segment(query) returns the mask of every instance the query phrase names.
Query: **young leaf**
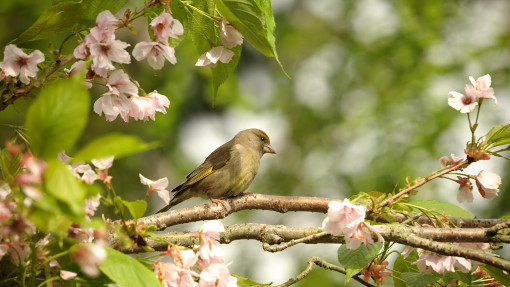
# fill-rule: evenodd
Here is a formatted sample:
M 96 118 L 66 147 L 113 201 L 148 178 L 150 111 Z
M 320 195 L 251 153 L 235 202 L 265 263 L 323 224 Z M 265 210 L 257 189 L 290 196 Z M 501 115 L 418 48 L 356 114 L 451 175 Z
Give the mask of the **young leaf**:
M 82 16 L 83 19 L 91 20 L 95 20 L 98 14 L 103 11 L 108 10 L 113 14 L 120 10 L 128 1 L 128 0 L 105 1 L 103 0 L 82 0 L 84 8 L 84 12 Z
M 162 286 L 154 272 L 150 270 L 140 262 L 133 258 L 123 253 L 110 248 L 105 248 L 107 255 L 106 259 L 100 264 L 99 269 L 109 278 L 120 286 L 129 286 L 133 287 L 144 286 Z
M 230 74 L 235 71 L 241 54 L 242 47 L 243 46 L 239 45 L 231 49 L 235 53 L 229 63 L 224 63 L 218 62 L 216 67 L 212 68 L 213 88 L 213 102 L 215 101 L 219 87 L 225 82 Z
M 419 272 L 418 268 L 416 267 L 417 266 L 410 263 L 416 261 L 416 259 L 418 259 L 416 252 L 412 252 L 405 260 L 400 254 L 396 259 L 394 263 L 392 275 L 393 277 L 394 286 L 397 287 L 407 287 L 406 282 L 401 276 L 401 274 L 409 272 Z
M 131 214 L 134 220 L 135 219 L 136 220 L 142 217 L 145 212 L 147 208 L 147 202 L 143 200 L 139 200 L 132 202 L 122 200 L 122 203 L 127 207 Z
M 86 124 L 88 118 L 89 104 L 90 100 L 88 92 L 85 88 L 81 75 L 78 74 L 69 79 L 61 79 L 43 89 L 39 95 L 32 103 L 28 111 L 26 120 L 27 134 L 31 142 L 32 151 L 35 155 L 44 159 L 51 159 L 56 158 L 58 152 L 70 148 L 75 142 L 81 134 Z
M 405 281 L 408 287 L 421 287 L 435 282 L 439 280 L 441 278 L 437 276 L 432 274 L 426 274 L 411 272 L 401 273 L 401 278 Z
M 76 153 L 71 162 L 89 161 L 93 159 L 98 159 L 113 156 L 117 159 L 121 157 L 150 149 L 156 146 L 158 143 L 144 143 L 138 137 L 116 133 L 110 133 L 94 140 L 88 144 Z
M 86 191 L 81 182 L 76 179 L 68 168 L 61 162 L 55 159 L 55 160 L 48 161 L 48 167 L 45 175 L 46 179 L 45 183 L 48 194 L 61 201 L 67 204 L 72 214 L 79 216 L 84 213 L 83 201 L 85 197 Z
M 509 275 L 504 273 L 502 270 L 492 266 L 488 265 L 481 266 L 482 270 L 483 269 L 491 275 L 491 277 L 498 281 L 498 282 L 504 286 L 510 286 L 510 279 Z
M 505 126 L 501 125 L 498 125 L 494 127 L 489 131 L 485 137 L 486 139 L 486 144 L 488 145 L 492 145 L 492 148 L 493 147 L 510 144 L 510 124 Z
M 77 22 L 84 10 L 83 5 L 79 2 L 67 1 L 65 2 L 61 2 L 53 6 L 41 15 L 32 26 L 31 26 L 13 41 L 14 44 L 20 44 L 26 42 L 44 39 L 52 36 L 67 29 Z
M 381 249 L 383 243 L 377 242 L 373 244 L 368 246 L 361 244 L 359 248 L 354 250 L 349 249 L 344 245 L 340 246 L 337 252 L 338 256 L 338 260 L 341 265 L 346 268 L 346 278 L 345 285 L 349 281 L 351 277 L 355 275 L 360 271 L 376 257 Z
M 473 216 L 467 211 L 455 205 L 448 203 L 439 201 L 431 200 L 415 200 L 408 203 L 410 204 L 422 207 L 427 209 L 434 210 L 437 212 L 442 213 L 444 212 L 444 215 L 452 217 L 465 218 L 473 218 Z

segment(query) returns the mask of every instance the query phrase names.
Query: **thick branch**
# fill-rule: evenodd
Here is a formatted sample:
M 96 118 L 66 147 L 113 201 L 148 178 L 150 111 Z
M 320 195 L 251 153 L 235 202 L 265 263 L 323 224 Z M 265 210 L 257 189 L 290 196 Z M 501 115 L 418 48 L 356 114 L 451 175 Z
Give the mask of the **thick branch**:
M 145 217 L 139 220 L 149 225 L 154 225 L 161 229 L 171 226 L 192 222 L 207 220 L 222 219 L 237 211 L 253 209 L 268 210 L 284 213 L 291 211 L 298 211 L 327 213 L 329 202 L 340 199 L 334 199 L 314 197 L 278 196 L 259 194 L 244 194 L 234 198 L 223 199 L 224 205 L 218 204 L 206 204 L 187 208 L 172 210 L 168 212 Z M 454 225 L 460 228 L 481 228 L 490 227 L 500 223 L 510 222 L 506 219 L 473 219 L 451 218 L 450 219 Z M 367 218 L 379 222 L 387 222 L 382 216 L 376 215 L 371 213 L 367 213 Z M 431 224 L 430 219 L 425 216 L 421 216 L 416 221 L 421 224 Z M 407 218 L 400 214 L 393 215 L 396 222 L 404 222 Z

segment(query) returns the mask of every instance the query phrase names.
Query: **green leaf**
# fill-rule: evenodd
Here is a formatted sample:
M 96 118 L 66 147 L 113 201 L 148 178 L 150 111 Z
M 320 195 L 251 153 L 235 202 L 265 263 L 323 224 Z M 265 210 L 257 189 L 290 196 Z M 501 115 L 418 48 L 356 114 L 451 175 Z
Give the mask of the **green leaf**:
M 217 63 L 216 67 L 212 68 L 213 88 L 213 104 L 216 98 L 219 87 L 225 82 L 231 73 L 235 71 L 240 58 L 242 48 L 241 44 L 231 49 L 235 53 L 229 63 L 225 63 L 219 62 Z
M 44 159 L 51 159 L 56 158 L 58 152 L 70 148 L 75 142 L 81 134 L 87 122 L 88 116 L 90 98 L 86 89 L 81 75 L 78 74 L 69 79 L 61 79 L 43 89 L 39 95 L 32 103 L 29 109 L 26 122 L 27 132 L 29 138 L 31 142 L 32 151 L 35 155 Z
M 435 282 L 439 280 L 441 278 L 433 274 L 426 274 L 411 272 L 401 273 L 401 278 L 405 281 L 408 287 L 421 287 Z
M 268 57 L 274 57 L 273 46 L 267 37 L 269 28 L 265 18 L 265 14 L 259 4 L 256 0 L 214 0 L 215 4 L 220 12 L 243 36 L 250 43 L 257 49 Z
M 486 144 L 488 145 L 492 145 L 492 147 L 495 147 L 505 145 L 509 145 L 510 143 L 510 124 L 505 126 L 501 125 L 498 125 L 494 127 L 489 131 L 485 137 L 486 139 Z
M 485 270 L 487 272 L 496 280 L 501 284 L 504 286 L 510 286 L 510 277 L 509 275 L 504 273 L 501 269 L 489 265 L 485 265 L 480 267 Z
M 399 255 L 396 259 L 394 263 L 392 275 L 393 277 L 394 286 L 397 287 L 407 287 L 406 283 L 404 279 L 402 279 L 401 274 L 409 272 L 419 272 L 418 267 L 417 269 L 416 265 L 410 264 L 413 262 L 417 259 L 418 259 L 416 252 L 412 252 L 406 259 L 401 255 Z
M 285 72 L 277 54 L 273 33 L 275 26 L 274 18 L 270 0 L 214 0 L 215 4 L 220 12 L 243 36 L 254 47 L 268 57 L 275 57 L 283 72 L 288 76 Z
M 360 271 L 376 257 L 381 249 L 383 243 L 377 242 L 373 244 L 368 246 L 361 244 L 360 247 L 354 250 L 348 249 L 345 245 L 341 245 L 338 250 L 338 260 L 341 265 L 346 268 L 346 279 L 345 284 L 347 284 L 351 277 L 355 275 Z
M 56 199 L 60 200 L 62 202 L 66 203 L 72 213 L 78 217 L 84 213 L 83 208 L 83 201 L 85 197 L 86 191 L 81 182 L 75 178 L 69 169 L 61 162 L 55 159 L 55 160 L 48 161 L 48 167 L 46 171 L 45 178 L 46 178 L 45 183 L 47 192 Z
M 116 250 L 109 248 L 105 248 L 107 255 L 106 259 L 100 264 L 99 269 L 108 277 L 113 281 L 121 286 L 137 287 L 138 286 L 161 286 L 161 284 L 153 271 L 148 269 L 145 265 L 135 259 Z
M 15 44 L 44 39 L 52 36 L 67 29 L 77 22 L 84 10 L 84 8 L 82 4 L 78 2 L 67 1 L 65 2 L 61 2 L 53 6 L 47 10 L 37 19 L 35 23 L 26 30 L 17 38 L 12 42 Z
M 444 215 L 452 217 L 465 218 L 473 218 L 473 216 L 467 211 L 455 205 L 448 203 L 439 201 L 431 200 L 415 200 L 408 203 L 414 205 L 415 205 L 420 207 L 437 211 L 435 212 L 443 213 L 444 211 Z
M 132 202 L 122 200 L 122 202 L 128 209 L 135 220 L 141 218 L 145 212 L 147 208 L 147 202 L 143 200 L 139 200 Z
M 144 151 L 155 147 L 158 143 L 150 143 L 150 144 L 143 142 L 138 138 L 134 136 L 117 133 L 110 133 L 94 140 L 77 152 L 73 157 L 72 162 L 89 161 L 93 159 L 98 159 L 113 156 L 117 158 Z
M 234 273 L 231 273 L 231 276 L 237 278 L 237 285 L 246 286 L 269 286 L 273 284 L 271 283 L 267 283 L 265 284 L 256 282 L 250 279 L 239 275 Z
M 98 14 L 103 11 L 108 10 L 113 14 L 119 11 L 128 1 L 128 0 L 105 1 L 103 0 L 82 0 L 84 8 L 84 12 L 82 16 L 83 19 L 91 20 L 95 20 Z

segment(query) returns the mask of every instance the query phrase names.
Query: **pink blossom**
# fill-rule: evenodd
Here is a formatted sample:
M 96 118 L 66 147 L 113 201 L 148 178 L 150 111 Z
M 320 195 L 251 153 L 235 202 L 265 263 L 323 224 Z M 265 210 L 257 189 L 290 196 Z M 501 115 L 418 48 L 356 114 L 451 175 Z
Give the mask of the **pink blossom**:
M 200 275 L 200 278 L 198 286 L 201 287 L 233 287 L 237 286 L 237 279 L 229 274 L 230 273 L 225 265 L 217 263 L 210 265 L 203 269 Z
M 197 255 L 191 250 L 182 250 L 175 248 L 171 248 L 169 251 L 175 263 L 163 263 L 159 262 L 154 265 L 154 270 L 157 275 L 163 286 L 197 286 L 197 283 L 194 281 L 192 276 L 199 276 L 196 272 L 192 271 L 191 269 L 197 261 Z
M 41 51 L 37 50 L 28 55 L 15 45 L 11 44 L 5 47 L 4 54 L 4 61 L 0 63 L 0 68 L 2 69 L 5 76 L 15 77 L 19 76 L 21 82 L 28 85 L 30 81 L 29 77 L 35 77 L 37 73 L 38 69 L 37 65 L 44 61 L 44 55 Z
M 84 207 L 85 215 L 89 217 L 89 218 L 93 216 L 98 207 L 100 203 L 101 195 L 99 194 L 96 195 L 89 198 L 84 201 Z
M 97 277 L 99 274 L 98 265 L 102 263 L 102 262 L 106 257 L 106 253 L 105 249 L 97 244 L 88 244 L 86 245 L 82 245 L 78 246 L 77 250 L 72 253 L 72 256 L 77 264 L 79 265 L 83 273 L 91 277 Z
M 118 26 L 118 19 L 114 17 L 114 16 L 110 11 L 106 10 L 98 14 L 96 18 L 96 27 L 105 32 L 113 33 Z
M 11 195 L 11 189 L 8 183 L 4 183 L 0 185 L 0 200 L 4 200 L 10 193 Z
M 243 43 L 243 37 L 240 32 L 239 32 L 231 25 L 227 22 L 225 18 L 222 18 L 222 20 L 220 23 L 220 32 L 219 37 L 222 44 L 227 48 L 232 48 Z
M 171 37 L 176 39 L 183 34 L 183 27 L 179 20 L 173 18 L 169 13 L 163 12 L 162 14 L 156 17 L 151 21 L 150 25 L 155 36 L 156 40 L 164 43 L 168 43 L 168 38 Z
M 102 70 L 114 70 L 113 62 L 128 64 L 130 63 L 130 58 L 129 53 L 124 49 L 131 45 L 119 40 L 110 40 L 106 42 L 102 42 L 92 43 L 88 45 L 92 62 L 91 69 L 104 78 L 105 76 Z
M 149 188 L 148 194 L 150 195 L 152 192 L 156 192 L 158 195 L 160 197 L 168 204 L 170 200 L 169 195 L 169 191 L 165 189 L 168 187 L 168 178 L 166 177 L 153 181 L 147 178 L 140 174 L 139 175 L 141 183 L 148 186 Z
M 478 104 L 476 101 L 476 98 L 471 95 L 466 96 L 460 93 L 454 91 L 450 91 L 448 95 L 448 104 L 453 108 L 460 111 L 462 113 L 468 113 L 473 111 Z
M 363 281 L 368 282 L 371 277 L 377 285 L 378 286 L 387 282 L 388 281 L 384 278 L 393 274 L 390 272 L 384 272 L 384 271 L 388 265 L 388 261 L 384 261 L 380 264 L 376 263 L 376 261 L 373 261 L 363 268 L 363 270 L 359 272 L 364 275 Z
M 129 111 L 131 102 L 126 96 L 122 95 L 118 95 L 110 93 L 111 94 L 105 94 L 97 100 L 94 104 L 94 111 L 99 115 L 105 114 L 106 121 L 111 121 L 115 120 L 118 115 L 122 112 Z
M 200 229 L 200 231 L 201 235 L 218 241 L 220 238 L 220 232 L 224 232 L 225 230 L 224 225 L 218 220 L 213 220 L 205 223 Z
M 234 52 L 222 46 L 218 46 L 212 48 L 208 51 L 200 56 L 198 60 L 195 65 L 196 66 L 211 67 L 215 67 L 218 62 L 219 61 L 223 63 L 229 63 L 233 56 L 234 56 Z
M 146 96 L 152 100 L 152 105 L 155 110 L 164 114 L 166 114 L 166 108 L 168 108 L 170 104 L 170 103 L 169 99 L 165 96 L 160 94 L 155 90 Z
M 444 156 L 439 159 L 440 163 L 444 168 L 451 167 L 457 165 L 461 160 L 462 162 L 462 158 L 456 157 L 453 153 L 449 156 Z
M 125 95 L 129 96 L 138 94 L 138 89 L 136 85 L 130 80 L 128 75 L 121 69 L 113 71 L 108 79 L 107 84 L 113 91 L 114 94 Z M 108 93 L 111 91 L 107 92 Z
M 500 176 L 492 172 L 483 170 L 475 177 L 476 181 L 476 184 L 480 193 L 484 198 L 491 199 L 497 196 L 499 191 L 499 187 L 502 182 Z
M 149 98 L 137 96 L 133 96 L 130 98 L 131 104 L 131 109 L 127 112 L 121 112 L 121 116 L 126 123 L 129 119 L 129 117 L 132 117 L 136 120 L 142 120 L 146 121 L 150 118 L 154 119 L 156 111 L 155 111 Z
M 86 164 L 78 164 L 80 165 L 76 165 L 73 169 L 75 173 L 76 172 L 81 180 L 87 184 L 91 184 L 97 179 L 97 175 L 90 165 Z
M 109 169 L 112 165 L 113 164 L 114 156 L 109 156 L 109 157 L 98 159 L 93 159 L 91 160 L 92 164 L 100 170 L 105 170 Z
M 163 67 L 165 58 L 172 64 L 176 64 L 177 60 L 175 56 L 175 50 L 171 47 L 167 45 L 162 44 L 158 42 L 139 42 L 132 51 L 133 55 L 137 61 L 141 61 L 145 58 L 147 58 L 149 65 L 154 69 L 159 70 Z
M 87 43 L 84 41 L 83 41 L 74 49 L 73 54 L 73 55 L 77 60 L 85 59 L 90 55 L 89 51 L 87 47 Z
M 70 271 L 62 270 L 60 270 L 60 277 L 64 280 L 70 280 L 75 278 L 78 274 L 74 272 Z
M 329 203 L 328 213 L 326 218 L 324 220 L 322 226 L 323 230 L 334 235 L 338 235 L 348 229 L 356 228 L 360 224 L 364 221 L 366 209 L 365 206 L 357 205 L 352 204 L 347 198 L 343 202 L 337 201 L 333 201 Z
M 489 87 L 491 86 L 491 77 L 489 74 L 483 75 L 485 76 L 480 77 L 475 81 L 473 77 L 469 76 L 469 79 L 472 85 L 466 85 L 465 90 L 467 95 L 468 95 L 475 98 L 481 99 L 490 98 L 494 99 L 494 100 L 497 105 L 497 100 L 495 96 L 494 97 L 494 92 L 493 88 Z
M 473 188 L 472 184 L 469 178 L 467 177 L 460 177 L 460 175 L 456 181 L 459 183 L 459 189 L 457 195 L 457 199 L 459 203 L 461 203 L 465 201 L 469 203 L 473 203 L 473 196 L 472 192 Z

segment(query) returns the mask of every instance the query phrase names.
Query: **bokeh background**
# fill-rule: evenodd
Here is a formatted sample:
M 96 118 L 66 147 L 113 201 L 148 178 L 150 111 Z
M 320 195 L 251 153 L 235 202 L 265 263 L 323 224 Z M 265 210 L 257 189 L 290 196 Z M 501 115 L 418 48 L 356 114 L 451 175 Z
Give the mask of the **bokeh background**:
M 213 101 L 208 70 L 193 66 L 199 56 L 188 36 L 176 50 L 177 65 L 168 64 L 160 71 L 153 71 L 144 60 L 125 66 L 146 91 L 156 90 L 169 97 L 171 104 L 166 115 L 158 114 L 155 121 L 125 123 L 119 119 L 111 123 L 91 111 L 88 126 L 78 145 L 82 146 L 95 137 L 113 131 L 135 134 L 146 141 L 160 141 L 161 145 L 153 150 L 117 160 L 111 170 L 115 190 L 128 200 L 142 199 L 147 189 L 139 183 L 138 172 L 153 179 L 167 176 L 172 189 L 212 151 L 242 129 L 255 127 L 266 130 L 278 155 L 264 155 L 259 174 L 249 190 L 255 193 L 344 198 L 362 191 L 390 192 L 404 185 L 406 177 L 422 177 L 439 168 L 438 158 L 453 153 L 460 156 L 469 137 L 467 118 L 447 105 L 447 93 L 452 90 L 462 92 L 470 74 L 476 78 L 487 73 L 491 74 L 498 105 L 488 100 L 483 105 L 478 135 L 484 135 L 494 124 L 510 124 L 510 1 L 492 1 L 286 0 L 274 0 L 272 4 L 277 25 L 275 32 L 277 49 L 283 66 L 291 78 L 286 77 L 274 59 L 266 58 L 245 41 L 238 69 L 220 89 L 217 98 Z M 310 256 L 318 256 L 336 264 L 336 246 L 296 246 L 277 254 L 266 253 L 259 242 L 239 241 L 225 246 L 231 271 L 263 283 L 282 283 L 302 270 Z M 49 0 L 3 0 L 0 4 L 0 49 L 32 24 L 53 2 Z M 465 172 L 474 173 L 486 169 L 499 173 L 503 179 L 499 196 L 491 201 L 483 199 L 475 190 L 475 202 L 460 205 L 480 218 L 510 214 L 509 165 L 505 159 L 495 159 L 488 162 L 476 163 Z M 224 224 L 251 222 L 297 226 L 320 226 L 325 215 L 304 213 L 279 214 L 253 210 L 238 213 L 223 220 Z M 445 179 L 424 186 L 416 199 L 433 199 L 456 203 L 457 185 Z M 311 275 L 296 286 L 331 286 L 343 283 L 343 276 L 315 268 Z M 27 101 L 0 112 L 0 123 L 23 125 Z M 147 40 L 146 21 L 142 19 L 135 24 L 140 34 L 135 35 L 125 29 L 116 33 L 118 38 L 131 44 L 130 51 L 138 41 Z M 58 47 L 70 31 L 48 39 L 24 44 L 23 48 L 37 48 L 47 54 L 49 44 Z M 152 194 L 149 204 L 152 213 L 164 205 Z M 0 140 L 4 141 L 14 136 L 11 130 L 0 126 Z M 126 7 L 140 7 L 144 2 L 132 0 L 120 11 L 119 18 Z M 197 198 L 184 203 L 180 207 L 208 202 Z M 183 230 L 196 230 L 202 223 L 176 227 Z M 103 91 L 99 88 L 91 91 L 93 102 Z M 64 50 L 70 54 L 76 44 L 71 40 Z M 109 210 L 100 210 L 108 216 Z

